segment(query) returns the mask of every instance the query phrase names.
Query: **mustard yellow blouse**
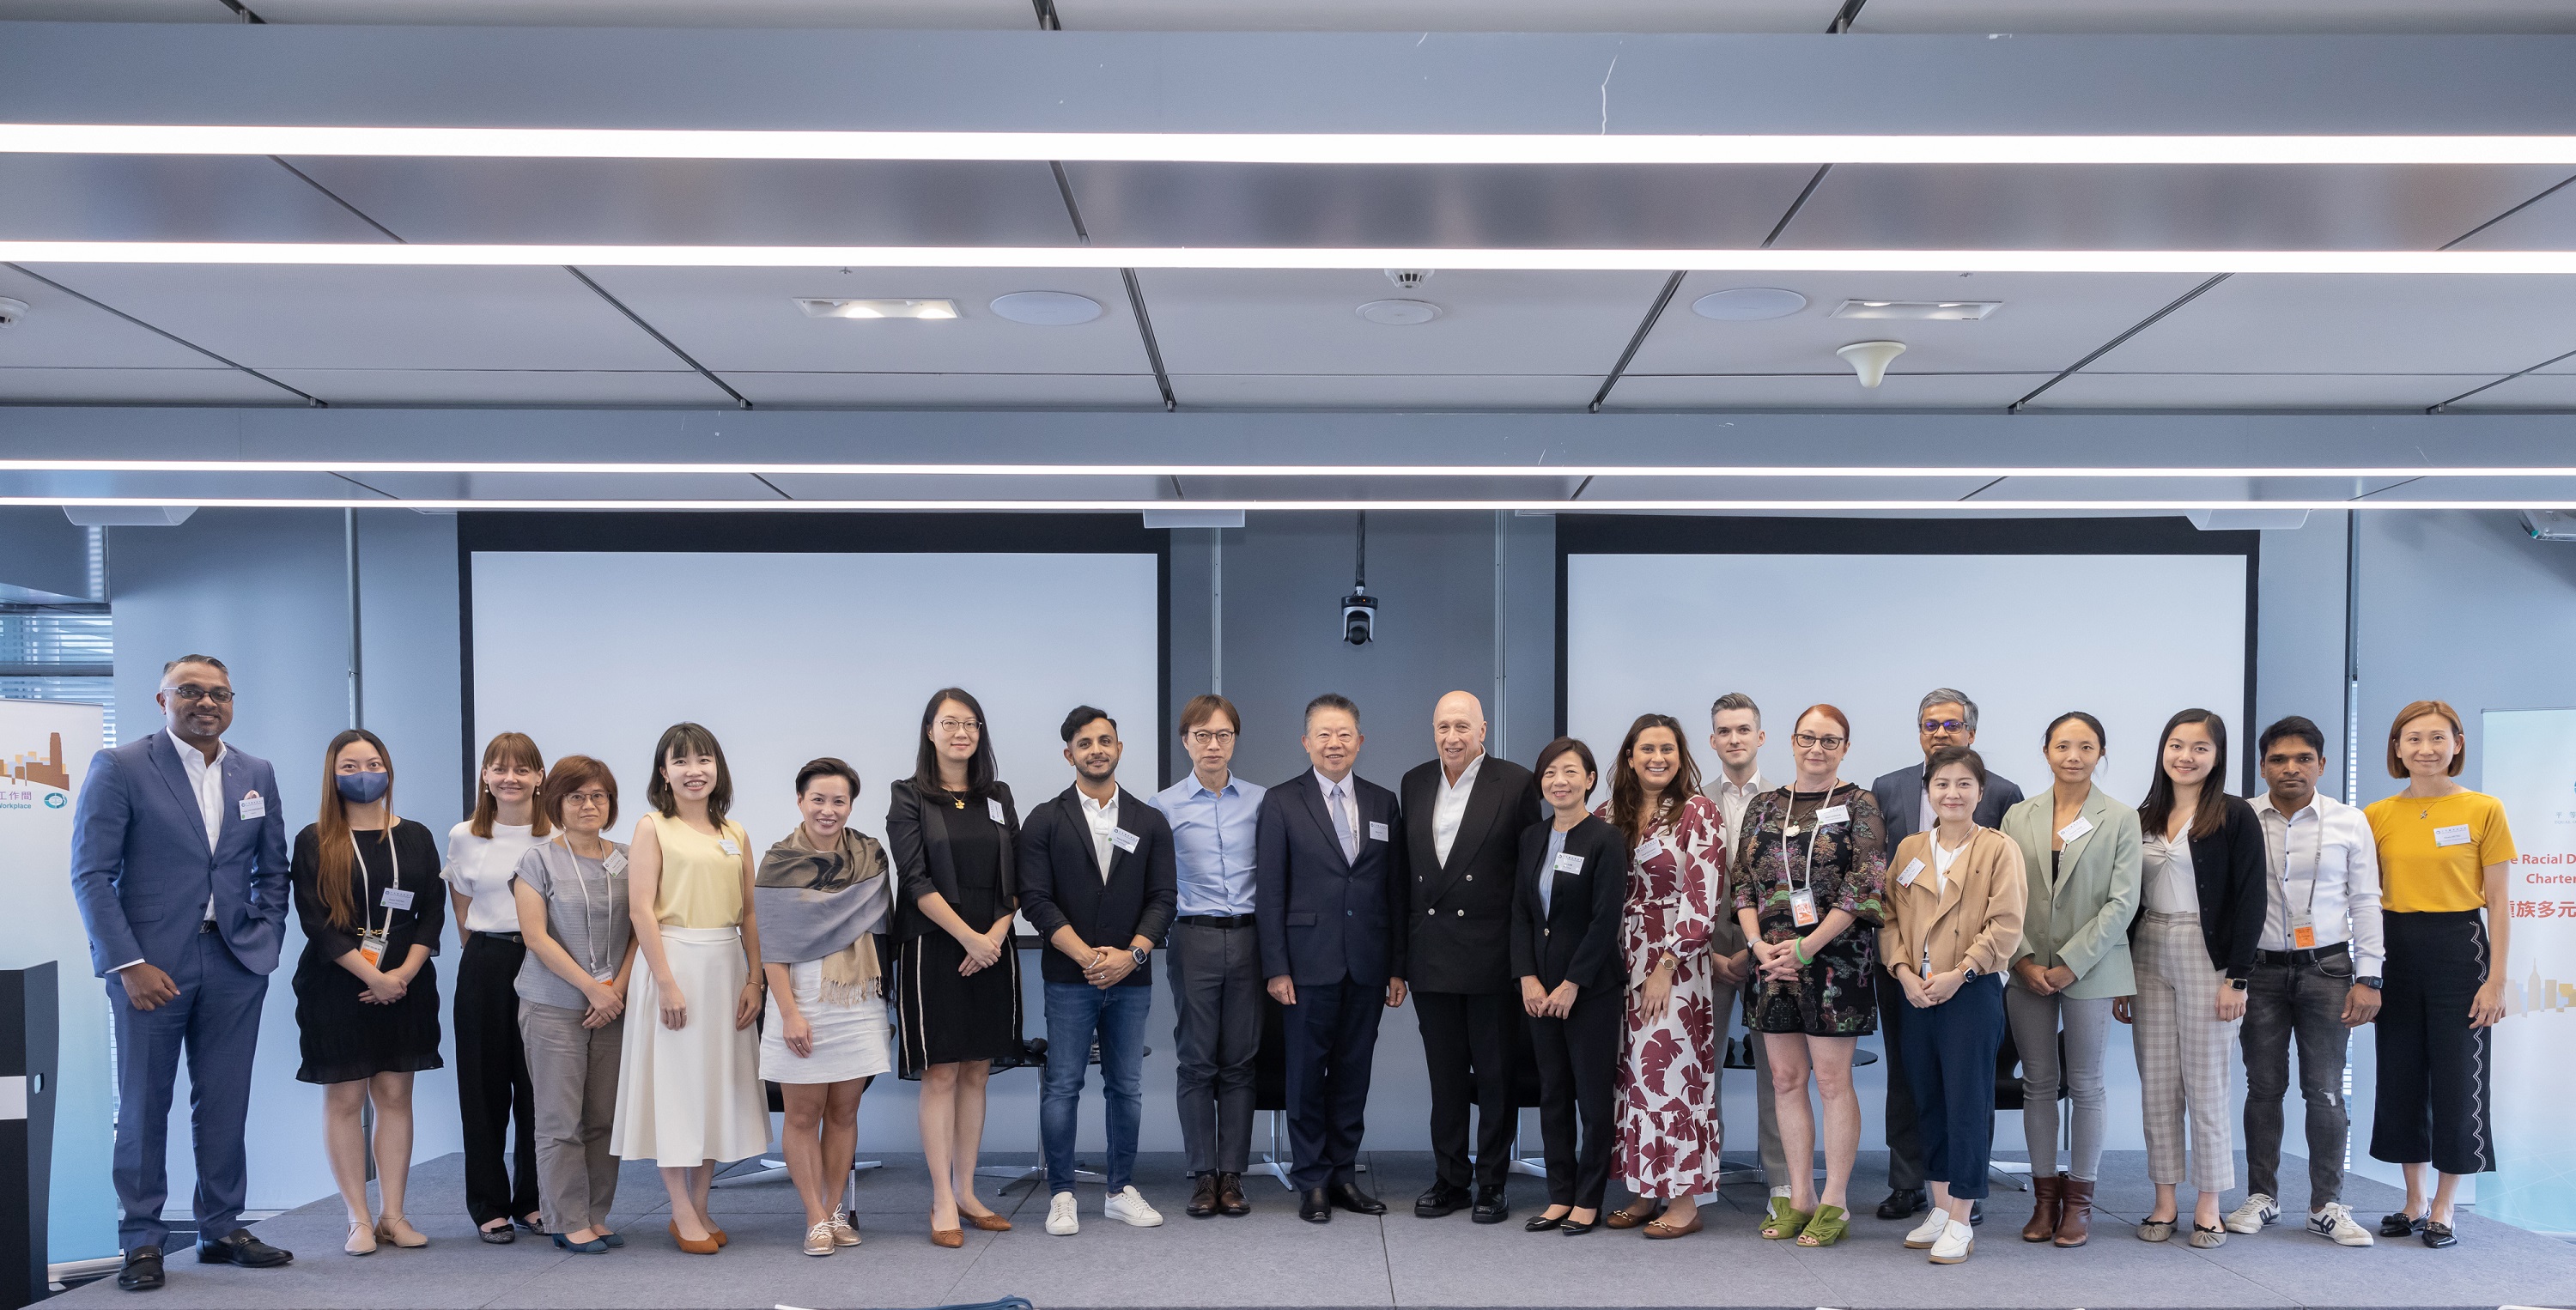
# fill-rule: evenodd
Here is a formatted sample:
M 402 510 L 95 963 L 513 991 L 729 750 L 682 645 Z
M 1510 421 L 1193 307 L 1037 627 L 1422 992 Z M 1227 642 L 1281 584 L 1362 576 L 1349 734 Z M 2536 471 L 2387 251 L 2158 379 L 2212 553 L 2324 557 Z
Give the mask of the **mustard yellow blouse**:
M 748 849 L 748 836 L 739 824 L 726 820 L 721 838 L 699 832 L 677 818 L 651 811 L 646 818 L 653 823 L 661 852 L 661 869 L 654 902 L 655 919 L 665 926 L 699 929 L 737 927 L 743 918 L 742 853 Z

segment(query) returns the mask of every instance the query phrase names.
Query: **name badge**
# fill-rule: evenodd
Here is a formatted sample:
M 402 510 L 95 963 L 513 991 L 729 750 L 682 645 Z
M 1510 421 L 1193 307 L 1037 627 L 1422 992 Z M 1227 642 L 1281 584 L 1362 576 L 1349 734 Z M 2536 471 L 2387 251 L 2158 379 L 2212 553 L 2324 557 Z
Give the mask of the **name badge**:
M 1008 825 L 1004 809 L 998 798 L 988 798 L 988 813 L 992 823 Z
M 2070 843 L 2092 831 L 2094 826 L 2087 817 L 2079 816 L 2055 834 L 2061 842 Z
M 364 962 L 370 966 L 380 968 L 389 942 L 387 934 L 369 931 L 362 934 L 359 940 L 358 952 Z
M 723 854 L 730 856 L 739 856 L 741 852 L 737 843 L 730 837 L 719 838 L 719 847 Z
M 397 888 L 388 888 L 382 893 L 380 904 L 386 908 L 397 910 L 408 910 L 412 908 L 415 897 L 414 892 Z
M 1849 810 L 1847 805 L 1836 805 L 1819 809 L 1814 816 L 1819 827 L 1823 826 L 1848 823 L 1849 819 Z
M 1639 862 L 1650 860 L 1663 853 L 1664 847 L 1659 837 L 1650 835 L 1634 848 L 1634 859 Z
M 1911 859 L 1899 875 L 1897 881 L 1900 886 L 1909 886 L 1925 867 L 1921 859 Z
M 2470 844 L 2473 840 L 2469 824 L 2437 827 L 2434 832 L 2436 847 L 2446 847 Z
M 266 817 L 266 808 L 264 798 L 258 792 L 254 791 L 245 795 L 239 802 L 239 816 L 243 821 Z
M 1388 840 L 1389 830 L 1387 824 L 1371 820 L 1367 825 L 1369 840 L 1384 842 Z
M 1584 857 L 1574 854 L 1561 852 L 1555 858 L 1553 864 L 1554 871 L 1571 875 L 1578 875 L 1583 871 Z
M 613 850 L 602 863 L 604 875 L 613 877 L 622 874 L 628 866 L 627 854 L 621 850 Z
M 1790 905 L 1795 925 L 1801 928 L 1812 928 L 1818 923 L 1819 917 L 1812 889 L 1800 889 L 1791 894 Z
M 1110 837 L 1114 847 L 1121 851 L 1132 852 L 1137 848 L 1139 840 L 1135 834 L 1122 828 L 1113 828 Z
M 2311 917 L 2305 913 L 2292 913 L 2289 919 L 2289 936 L 2293 949 L 2304 950 L 2314 949 L 2317 943 L 2316 933 Z

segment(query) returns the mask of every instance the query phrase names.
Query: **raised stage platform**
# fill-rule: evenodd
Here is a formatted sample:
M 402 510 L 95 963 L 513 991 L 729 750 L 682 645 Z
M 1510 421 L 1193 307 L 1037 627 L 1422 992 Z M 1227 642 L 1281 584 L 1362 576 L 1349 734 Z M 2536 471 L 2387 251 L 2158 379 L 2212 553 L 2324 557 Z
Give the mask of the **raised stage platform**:
M 2027 1193 L 1998 1190 L 1972 1260 L 1940 1268 L 1901 1248 L 1902 1226 L 1862 1214 L 1845 1243 L 1819 1251 L 1759 1240 L 1752 1231 L 1765 1194 L 1758 1186 L 1730 1187 L 1700 1236 L 1664 1243 L 1604 1230 L 1579 1238 L 1523 1233 L 1518 1222 L 1544 1203 L 1538 1179 L 1513 1179 L 1514 1221 L 1480 1228 L 1463 1213 L 1435 1222 L 1412 1217 L 1409 1200 L 1430 1181 L 1427 1154 L 1372 1153 L 1364 1183 L 1392 1206 L 1380 1221 L 1340 1214 L 1327 1226 L 1299 1222 L 1287 1191 L 1260 1179 L 1250 1217 L 1188 1220 L 1180 1157 L 1147 1156 L 1138 1184 L 1169 1217 L 1162 1229 L 1136 1230 L 1100 1218 L 1098 1186 L 1083 1187 L 1084 1230 L 1071 1238 L 1045 1235 L 1043 1192 L 1023 1183 L 996 1200 L 991 1179 L 979 1191 L 1019 1225 L 1009 1234 L 970 1232 L 964 1250 L 941 1250 L 927 1242 L 927 1186 L 919 1156 L 892 1156 L 857 1187 L 863 1246 L 823 1259 L 801 1255 L 802 1213 L 785 1178 L 718 1190 L 714 1205 L 733 1242 L 714 1257 L 679 1254 L 663 1232 L 664 1191 L 649 1166 L 628 1165 L 617 1214 L 631 1245 L 603 1256 L 566 1255 L 541 1238 L 498 1247 L 476 1241 L 462 1210 L 457 1156 L 416 1167 L 410 1213 L 433 1245 L 354 1259 L 341 1255 L 342 1215 L 333 1198 L 259 1224 L 260 1235 L 299 1253 L 293 1267 L 265 1272 L 197 1265 L 189 1252 L 171 1259 L 169 1287 L 140 1300 L 101 1279 L 56 1298 L 64 1310 L 531 1310 L 926 1307 L 1023 1295 L 1040 1307 L 1749 1307 L 1922 1308 L 2480 1307 L 2576 1305 L 2576 1245 L 2463 1214 L 2458 1248 L 2432 1252 L 2412 1239 L 2347 1250 L 2284 1226 L 2209 1251 L 2136 1241 L 2131 1230 L 2150 1199 L 2141 1152 L 2109 1157 L 2093 1243 L 2069 1252 L 2016 1240 L 2030 1207 Z M 2399 1194 L 2356 1178 L 2347 1197 L 2371 1226 Z M 1883 1178 L 1883 1155 L 1862 1157 L 1861 1178 Z M 1874 1205 L 1883 1188 L 1854 1188 Z M 2303 1167 L 2283 1171 L 2303 1187 Z

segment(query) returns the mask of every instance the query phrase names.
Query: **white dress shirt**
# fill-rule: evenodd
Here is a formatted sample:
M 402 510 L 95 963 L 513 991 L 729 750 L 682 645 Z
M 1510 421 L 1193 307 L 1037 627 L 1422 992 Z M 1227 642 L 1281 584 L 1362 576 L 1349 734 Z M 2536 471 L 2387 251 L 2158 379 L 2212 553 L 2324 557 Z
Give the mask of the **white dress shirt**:
M 210 762 L 198 748 L 183 741 L 165 729 L 184 767 L 200 811 L 210 854 L 219 843 L 224 801 L 221 763 L 230 752 L 229 745 L 219 741 L 217 755 Z M 211 892 L 202 918 L 212 922 L 216 917 L 214 896 Z
M 1465 766 L 1454 785 L 1448 781 L 1445 766 L 1441 769 L 1435 781 L 1435 795 L 1432 820 L 1436 860 L 1445 867 L 1462 821 L 1465 808 L 1485 755 L 1481 752 Z
M 1722 770 L 1703 789 L 1703 794 L 1720 808 L 1722 820 L 1722 835 L 1728 861 L 1734 860 L 1741 821 L 1753 799 L 1771 787 L 1757 770 L 1741 787 L 1731 781 Z
M 1361 821 L 1355 792 L 1350 774 L 1337 782 L 1324 776 L 1317 768 L 1313 772 L 1323 794 L 1327 816 L 1336 814 L 1336 797 L 1342 822 L 1347 825 L 1342 835 L 1344 852 L 1347 860 L 1356 861 L 1361 845 L 1359 825 Z
M 1107 882 L 1114 849 L 1113 833 L 1118 825 L 1118 797 L 1114 791 L 1106 802 L 1096 801 L 1077 790 L 1077 795 L 1092 835 L 1096 857 L 1103 882 Z
M 2143 884 L 2143 908 L 2149 911 L 2171 914 L 2197 914 L 2200 909 L 2188 831 L 2179 841 L 2169 841 L 2161 834 L 2148 834 L 2142 844 Z
M 2319 947 L 2349 941 L 2356 977 L 2381 977 L 2385 961 L 2375 840 L 2362 810 L 2319 794 L 2296 813 L 2285 816 L 2275 808 L 2268 790 L 2251 801 L 2265 838 L 2267 865 L 2265 925 L 2259 945 L 2265 950 L 2292 951 L 2289 918 L 2293 906 L 2308 911 Z

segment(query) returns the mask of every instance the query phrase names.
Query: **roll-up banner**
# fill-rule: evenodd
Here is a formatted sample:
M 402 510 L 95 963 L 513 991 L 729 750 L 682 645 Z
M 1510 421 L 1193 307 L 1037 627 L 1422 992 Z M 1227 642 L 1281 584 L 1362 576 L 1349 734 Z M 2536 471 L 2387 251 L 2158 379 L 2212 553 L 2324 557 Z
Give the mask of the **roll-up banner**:
M 2532 1230 L 2576 1234 L 2576 1104 L 2568 1095 L 2576 1080 L 2576 708 L 2485 711 L 2482 716 L 2481 776 L 2485 789 L 2502 801 L 2519 855 L 2507 878 L 2509 954 L 2505 967 L 2504 1014 L 2493 1043 L 2492 1098 L 2497 1175 L 2477 1196 L 2482 1213 Z

